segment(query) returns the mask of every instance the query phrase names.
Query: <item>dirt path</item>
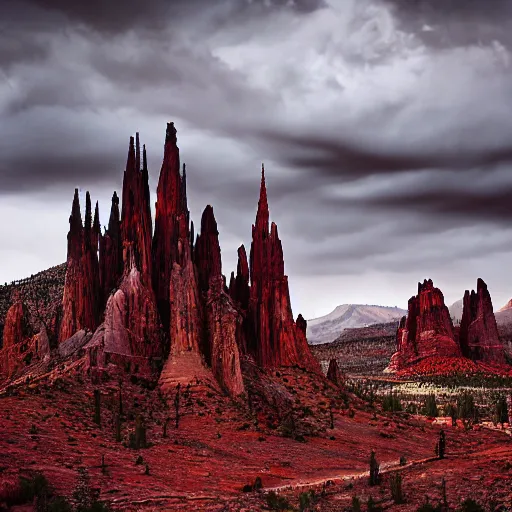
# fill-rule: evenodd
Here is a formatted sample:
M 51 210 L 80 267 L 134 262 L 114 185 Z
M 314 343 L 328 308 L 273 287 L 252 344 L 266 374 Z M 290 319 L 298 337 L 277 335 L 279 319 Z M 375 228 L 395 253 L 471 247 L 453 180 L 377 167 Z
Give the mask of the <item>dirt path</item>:
M 263 490 L 270 492 L 278 492 L 287 490 L 310 489 L 314 489 L 322 486 L 328 482 L 332 482 L 335 484 L 339 484 L 345 481 L 354 479 L 367 478 L 369 477 L 369 471 L 359 473 L 339 475 L 335 475 L 331 477 L 306 482 L 300 481 L 284 485 L 266 488 Z M 439 460 L 436 456 L 424 459 L 420 459 L 413 461 L 401 466 L 399 461 L 393 461 L 381 464 L 381 474 L 385 474 L 393 471 L 406 469 L 417 465 L 434 461 Z

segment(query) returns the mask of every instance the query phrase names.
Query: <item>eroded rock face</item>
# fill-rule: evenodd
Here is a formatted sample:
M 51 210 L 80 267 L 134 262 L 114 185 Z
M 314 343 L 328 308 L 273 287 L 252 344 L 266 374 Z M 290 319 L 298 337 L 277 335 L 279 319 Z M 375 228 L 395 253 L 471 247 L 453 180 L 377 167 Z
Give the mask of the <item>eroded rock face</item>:
M 13 377 L 20 373 L 24 368 L 36 360 L 41 359 L 49 354 L 50 350 L 49 341 L 44 328 L 38 333 L 34 334 L 30 324 L 29 311 L 25 304 L 20 301 L 16 301 L 9 309 L 6 316 L 3 337 L 3 347 L 0 351 L 0 380 Z
M 153 292 L 144 284 L 141 273 L 133 260 L 129 271 L 125 273 L 119 288 L 116 292 L 109 297 L 106 308 L 103 322 L 85 347 L 88 355 L 89 367 L 106 368 L 110 362 L 120 366 L 131 362 L 147 369 L 151 366 L 151 362 L 161 360 L 163 353 L 163 346 L 162 331 Z
M 486 284 L 480 277 L 477 282 L 477 291 L 472 290 L 471 293 L 466 289 L 463 301 L 463 313 L 460 326 L 459 339 L 460 344 L 463 355 L 473 360 L 501 364 L 505 363 L 505 357 L 503 345 L 499 338 L 497 326 L 493 310 L 492 301 Z
M 109 295 L 104 314 L 104 320 L 86 346 L 90 368 L 105 368 L 110 362 L 120 366 L 131 364 L 141 372 L 150 371 L 153 364 L 162 359 L 164 347 L 162 328 L 154 294 L 151 284 L 151 244 L 152 226 L 146 152 L 144 146 L 142 168 L 141 170 L 139 137 L 137 133 L 136 144 L 131 136 L 123 184 L 122 217 L 119 228 L 118 200 L 114 193 L 109 228 L 102 241 L 102 270 L 104 290 L 118 282 L 120 247 L 119 234 L 122 242 L 122 266 L 123 270 L 118 289 Z
M 97 251 L 97 237 L 92 225 L 91 203 L 89 193 L 86 194 L 86 211 L 85 226 L 82 225 L 78 189 L 75 189 L 72 210 L 69 222 L 67 267 L 63 297 L 62 317 L 59 338 L 60 343 L 65 340 L 81 329 L 94 330 L 99 322 L 101 302 L 100 296 L 99 267 Z
M 242 317 L 232 300 L 225 292 L 223 288 L 223 281 L 221 276 L 210 279 L 210 286 L 208 291 L 206 308 L 207 314 L 208 335 L 211 354 L 211 365 L 213 373 L 220 385 L 232 396 L 237 396 L 244 392 L 244 387 L 240 363 L 240 357 L 237 338 L 241 336 L 242 326 Z
M 203 312 L 196 271 L 190 256 L 190 248 L 186 240 L 179 242 L 179 258 L 182 264 L 174 262 L 170 277 L 170 324 L 171 356 L 188 351 L 193 351 L 199 353 L 204 350 Z
M 250 276 L 251 280 L 249 306 L 249 312 L 254 328 L 254 338 L 247 343 L 249 352 L 252 352 L 259 364 L 264 367 L 292 366 L 296 365 L 318 372 L 320 367 L 308 348 L 305 334 L 296 325 L 293 319 L 290 302 L 287 276 L 284 275 L 284 263 L 282 247 L 276 224 L 272 223 L 269 233 L 269 213 L 264 172 L 262 168 L 260 196 L 255 224 L 252 229 L 252 240 L 250 258 Z
M 336 359 L 331 359 L 329 363 L 329 365 L 327 373 L 327 379 L 334 383 L 336 385 L 341 385 L 343 381 L 341 373 L 337 362 Z
M 121 233 L 119 205 L 119 199 L 115 191 L 112 198 L 111 210 L 108 228 L 103 236 L 100 235 L 100 240 L 99 244 L 100 252 L 100 283 L 104 299 L 108 300 L 109 295 L 119 286 L 120 280 L 123 273 L 123 257 Z
M 449 312 L 444 302 L 444 297 L 441 291 L 433 286 L 432 280 L 426 280 L 422 283 L 418 283 L 418 294 L 410 299 L 408 303 L 408 315 L 401 320 L 397 333 L 397 352 L 392 356 L 388 371 L 395 371 L 418 362 L 423 359 L 434 356 L 449 357 L 458 357 L 463 356 L 455 340 L 453 327 Z
M 167 123 L 163 160 L 157 190 L 157 198 L 155 216 L 155 231 L 152 243 L 153 273 L 153 284 L 161 317 L 165 328 L 169 330 L 170 312 L 170 291 L 169 284 L 174 262 L 178 262 L 178 243 L 180 239 L 193 239 L 193 234 L 189 235 L 189 215 L 186 194 L 186 169 L 183 165 L 183 175 L 180 175 L 180 160 L 179 151 L 174 123 Z

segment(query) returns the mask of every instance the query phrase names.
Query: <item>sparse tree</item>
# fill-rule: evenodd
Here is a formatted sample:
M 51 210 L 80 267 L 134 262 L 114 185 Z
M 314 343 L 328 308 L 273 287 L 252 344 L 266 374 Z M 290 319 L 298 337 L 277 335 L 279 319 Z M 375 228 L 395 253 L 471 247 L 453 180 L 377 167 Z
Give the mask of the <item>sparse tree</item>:
M 175 424 L 177 430 L 179 428 L 180 410 L 180 391 L 181 385 L 179 382 L 176 388 L 176 393 L 174 401 L 175 413 Z
M 380 480 L 380 466 L 376 458 L 376 454 L 372 449 L 371 453 L 370 460 L 370 476 L 369 483 L 372 487 L 373 486 L 378 484 Z
M 443 429 L 440 432 L 439 436 L 438 447 L 438 455 L 440 459 L 443 459 L 445 455 L 445 433 Z
M 94 421 L 97 425 L 101 426 L 101 397 L 100 390 L 95 388 L 94 393 L 94 404 L 95 406 Z

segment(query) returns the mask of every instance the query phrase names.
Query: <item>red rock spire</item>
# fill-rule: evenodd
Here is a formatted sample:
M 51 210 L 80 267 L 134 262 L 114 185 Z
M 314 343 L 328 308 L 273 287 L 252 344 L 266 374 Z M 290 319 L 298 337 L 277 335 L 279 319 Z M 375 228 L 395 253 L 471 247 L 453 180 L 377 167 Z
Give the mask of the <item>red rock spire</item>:
M 155 218 L 155 230 L 152 247 L 153 269 L 153 284 L 161 317 L 165 329 L 169 329 L 169 290 L 170 276 L 174 262 L 182 264 L 179 247 L 180 239 L 189 241 L 189 213 L 187 209 L 186 190 L 186 172 L 184 168 L 184 176 L 180 176 L 180 159 L 176 133 L 177 133 L 173 122 L 167 124 L 163 161 L 158 182 Z
M 253 331 L 253 340 L 249 339 L 246 345 L 263 367 L 273 367 L 298 365 L 313 371 L 319 372 L 320 368 L 310 351 L 301 323 L 297 328 L 292 315 L 287 276 L 284 275 L 284 263 L 282 246 L 278 233 L 277 225 L 272 223 L 269 234 L 269 213 L 264 168 L 262 165 L 261 186 L 255 225 L 252 230 L 253 237 L 250 256 L 250 276 L 251 280 L 249 308 Z
M 94 218 L 92 230 L 92 243 L 93 249 L 94 247 L 97 252 L 98 248 L 99 241 L 101 234 L 101 229 L 99 217 L 99 205 L 98 201 L 96 201 Z
M 152 226 L 147 168 L 141 172 L 137 167 L 137 158 L 134 145 L 134 138 L 130 136 L 130 141 L 126 169 L 124 175 L 123 185 L 121 230 L 122 234 L 124 271 L 127 272 L 134 266 L 140 271 L 143 282 L 147 284 L 151 284 L 151 246 Z
M 219 234 L 217 224 L 212 207 L 208 204 L 202 214 L 201 223 L 201 232 L 198 238 L 194 253 L 195 262 L 198 269 L 199 284 L 202 291 L 208 291 L 210 278 L 215 278 L 222 275 L 221 252 L 218 238 Z
M 462 352 L 465 356 L 478 361 L 483 361 L 488 363 L 505 364 L 504 346 L 499 337 L 496 321 L 493 310 L 492 301 L 486 284 L 480 277 L 477 282 L 477 291 L 472 290 L 471 293 L 466 289 L 463 301 L 463 311 L 460 328 L 459 340 Z
M 98 326 L 101 303 L 99 280 L 99 269 L 97 255 L 97 246 L 93 247 L 92 216 L 91 200 L 89 192 L 86 193 L 86 203 L 85 228 L 82 224 L 78 192 L 76 188 L 70 218 L 70 229 L 68 235 L 68 250 L 67 267 L 63 298 L 63 316 L 59 336 L 59 341 L 64 341 L 81 329 L 93 330 Z
M 120 225 L 119 199 L 115 191 L 112 197 L 112 202 L 108 228 L 103 236 L 100 236 L 100 283 L 105 301 L 112 291 L 117 289 L 123 272 L 122 245 Z

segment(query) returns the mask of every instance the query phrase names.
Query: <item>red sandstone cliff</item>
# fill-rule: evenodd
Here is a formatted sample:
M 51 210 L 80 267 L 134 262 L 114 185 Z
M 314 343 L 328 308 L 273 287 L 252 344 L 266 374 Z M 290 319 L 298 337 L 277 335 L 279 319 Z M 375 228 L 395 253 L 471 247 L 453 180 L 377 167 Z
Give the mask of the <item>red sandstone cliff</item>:
M 477 282 L 477 291 L 472 290 L 471 293 L 466 289 L 463 301 L 463 312 L 460 326 L 459 339 L 462 352 L 465 356 L 473 360 L 501 364 L 505 363 L 505 357 L 503 345 L 499 338 L 497 326 L 493 310 L 492 301 L 486 284 L 480 277 Z
M 82 224 L 78 190 L 76 189 L 73 201 L 72 210 L 69 222 L 67 267 L 63 297 L 63 304 L 59 340 L 61 342 L 69 338 L 80 329 L 94 330 L 99 322 L 101 301 L 100 299 L 99 268 L 97 256 L 97 237 L 92 225 L 91 203 L 89 193 L 86 194 L 86 207 L 85 228 Z
M 397 335 L 397 352 L 392 356 L 388 370 L 395 371 L 416 363 L 423 359 L 434 356 L 449 357 L 458 357 L 462 355 L 459 347 L 454 338 L 454 331 L 449 311 L 444 302 L 444 297 L 441 291 L 433 286 L 432 280 L 426 280 L 422 283 L 418 283 L 418 294 L 410 299 L 408 303 L 408 315 L 401 320 Z

